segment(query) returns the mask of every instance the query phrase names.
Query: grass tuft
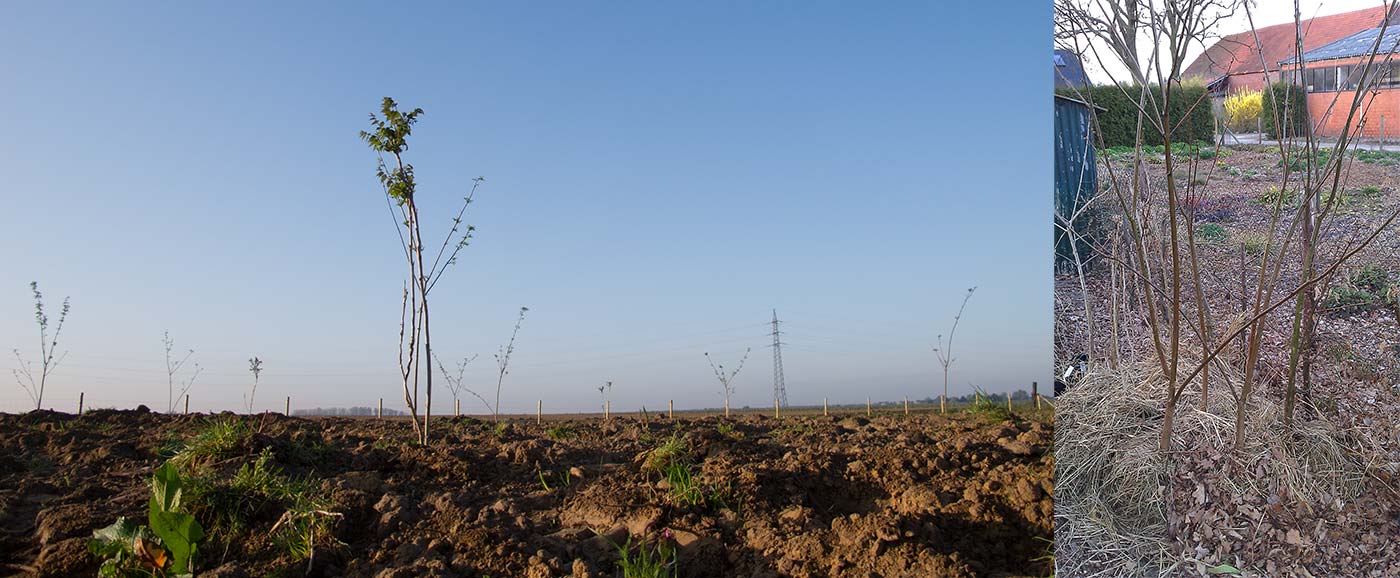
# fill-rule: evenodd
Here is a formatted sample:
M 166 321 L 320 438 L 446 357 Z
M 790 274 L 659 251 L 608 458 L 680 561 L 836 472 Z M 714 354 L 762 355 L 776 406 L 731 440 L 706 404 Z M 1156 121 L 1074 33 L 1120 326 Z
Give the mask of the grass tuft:
M 213 462 L 238 455 L 252 435 L 252 431 L 241 421 L 235 418 L 211 418 L 193 435 L 184 442 L 168 447 L 175 452 L 169 461 L 183 473 L 193 473 Z

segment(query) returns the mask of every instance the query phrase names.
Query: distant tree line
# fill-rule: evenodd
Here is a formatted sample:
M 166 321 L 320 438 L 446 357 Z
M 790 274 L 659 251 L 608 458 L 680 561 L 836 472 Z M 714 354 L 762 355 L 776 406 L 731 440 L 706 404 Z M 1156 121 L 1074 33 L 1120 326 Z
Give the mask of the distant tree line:
M 291 412 L 295 416 L 374 416 L 378 414 L 378 408 L 372 407 L 357 407 L 345 408 L 339 407 L 325 408 L 318 407 L 307 409 L 298 409 Z M 382 411 L 385 416 L 397 416 L 406 415 L 403 411 L 386 408 Z
M 976 394 L 968 394 L 961 396 L 948 398 L 950 403 L 960 403 L 969 404 L 976 401 Z M 1013 392 L 1012 397 L 1013 401 L 1022 401 L 1031 399 L 1031 394 L 1027 390 L 1021 389 Z M 930 397 L 916 400 L 910 400 L 914 403 L 927 404 L 932 404 L 937 403 L 937 399 Z M 990 394 L 993 399 L 1005 400 L 1005 393 L 998 392 Z M 893 405 L 902 404 L 902 402 L 878 402 L 874 405 Z M 989 394 L 983 393 L 984 396 Z

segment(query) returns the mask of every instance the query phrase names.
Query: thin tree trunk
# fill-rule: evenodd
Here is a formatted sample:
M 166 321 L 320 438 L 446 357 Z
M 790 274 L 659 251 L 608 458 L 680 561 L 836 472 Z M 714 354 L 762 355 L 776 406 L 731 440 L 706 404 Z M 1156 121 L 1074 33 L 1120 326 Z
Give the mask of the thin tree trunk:
M 1181 296 L 1181 272 L 1177 192 L 1173 167 L 1173 155 L 1171 149 L 1171 133 L 1164 127 L 1170 127 L 1170 116 L 1165 106 L 1161 115 L 1163 132 L 1164 161 L 1169 217 L 1171 260 L 1171 300 L 1169 337 L 1170 341 L 1169 368 L 1166 374 L 1168 386 L 1168 393 L 1159 448 L 1163 453 L 1169 452 L 1172 434 L 1173 420 L 1179 394 L 1177 383 L 1177 376 L 1180 352 Z M 1170 102 L 1170 83 L 1162 86 L 1163 102 Z
M 421 442 L 424 446 L 429 443 L 430 421 L 432 402 L 432 396 L 433 370 L 430 362 L 426 378 L 426 405 L 424 409 L 424 418 Z M 424 357 L 431 360 L 431 345 L 428 306 L 425 292 L 423 298 L 422 309 L 423 313 Z

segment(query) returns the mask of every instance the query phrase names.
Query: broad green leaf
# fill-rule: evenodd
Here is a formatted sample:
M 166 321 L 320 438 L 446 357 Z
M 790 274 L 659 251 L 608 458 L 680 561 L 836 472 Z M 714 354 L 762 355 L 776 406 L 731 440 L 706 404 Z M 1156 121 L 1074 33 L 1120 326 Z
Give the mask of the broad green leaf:
M 115 523 L 107 527 L 96 530 L 93 534 L 93 539 L 104 543 L 109 542 L 123 543 L 129 546 L 136 538 L 140 536 L 139 526 L 134 522 L 124 517 L 119 517 Z
M 151 508 L 153 512 L 158 510 L 172 512 L 179 510 L 182 491 L 182 482 L 176 469 L 170 462 L 166 462 L 154 472 L 152 483 L 152 490 Z
M 194 517 L 183 513 L 153 510 L 150 514 L 151 530 L 161 539 L 162 543 L 171 553 L 171 571 L 179 575 L 190 571 L 190 561 L 196 551 L 196 543 L 204 537 L 204 531 Z
M 1216 566 L 1208 568 L 1207 571 L 1212 574 L 1224 574 L 1237 575 L 1241 573 L 1239 569 L 1228 564 L 1221 564 Z

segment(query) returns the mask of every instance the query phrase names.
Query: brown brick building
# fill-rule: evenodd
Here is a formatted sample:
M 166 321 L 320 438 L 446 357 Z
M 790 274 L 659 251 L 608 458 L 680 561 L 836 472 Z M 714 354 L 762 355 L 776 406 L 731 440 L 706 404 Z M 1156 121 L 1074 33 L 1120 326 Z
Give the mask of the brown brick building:
M 1293 22 L 1260 28 L 1255 32 L 1243 32 L 1223 37 L 1194 60 L 1182 74 L 1182 78 L 1198 80 L 1210 87 L 1214 95 L 1221 96 L 1244 89 L 1263 90 L 1266 70 L 1272 80 L 1279 81 L 1279 63 L 1295 55 L 1296 30 Z M 1379 27 L 1387 14 L 1384 6 L 1333 15 L 1323 16 L 1305 20 L 1301 23 L 1304 51 L 1313 50 L 1361 31 Z
M 1366 83 L 1368 88 L 1361 96 L 1360 118 L 1353 120 L 1353 134 L 1365 137 L 1394 139 L 1400 132 L 1400 61 L 1386 62 L 1395 57 L 1400 44 L 1400 27 L 1392 24 L 1383 32 L 1378 28 L 1364 30 L 1304 53 L 1298 83 L 1307 91 L 1308 115 L 1315 134 L 1322 136 L 1337 136 L 1345 125 L 1358 87 L 1364 82 L 1363 73 L 1374 47 L 1378 54 L 1370 66 L 1372 82 Z M 1281 60 L 1280 66 L 1289 71 L 1297 70 L 1297 57 Z

